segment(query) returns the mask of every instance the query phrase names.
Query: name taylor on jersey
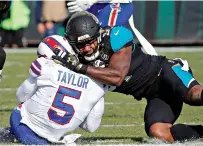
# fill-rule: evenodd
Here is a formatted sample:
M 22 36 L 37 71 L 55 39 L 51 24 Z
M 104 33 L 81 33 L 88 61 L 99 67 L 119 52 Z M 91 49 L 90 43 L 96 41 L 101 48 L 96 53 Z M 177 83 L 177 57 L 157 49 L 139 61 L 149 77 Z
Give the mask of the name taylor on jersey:
M 42 75 L 43 77 L 41 78 L 47 78 L 51 77 L 53 79 L 54 77 L 56 81 L 62 83 L 60 84 L 65 84 L 74 86 L 79 87 L 85 89 L 89 88 L 88 87 L 88 83 L 90 82 L 90 78 L 87 77 L 81 74 L 77 74 L 74 72 L 60 65 L 56 64 L 53 60 L 49 60 L 42 57 L 37 59 L 31 64 L 30 71 L 30 75 L 34 77 L 38 77 Z
M 79 76 L 72 72 L 67 72 L 60 70 L 58 70 L 58 77 L 57 81 L 59 81 L 59 82 L 75 86 L 82 88 L 87 89 L 87 86 L 89 82 L 89 78 L 83 76 Z

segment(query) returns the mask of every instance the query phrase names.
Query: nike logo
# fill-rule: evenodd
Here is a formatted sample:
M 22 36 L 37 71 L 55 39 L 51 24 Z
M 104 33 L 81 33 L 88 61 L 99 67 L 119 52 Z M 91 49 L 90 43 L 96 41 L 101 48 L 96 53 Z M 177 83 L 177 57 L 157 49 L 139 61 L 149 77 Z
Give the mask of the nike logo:
M 160 76 L 162 69 L 163 68 L 161 68 L 157 76 Z
M 118 29 L 118 31 L 113 34 L 118 35 L 119 31 Z

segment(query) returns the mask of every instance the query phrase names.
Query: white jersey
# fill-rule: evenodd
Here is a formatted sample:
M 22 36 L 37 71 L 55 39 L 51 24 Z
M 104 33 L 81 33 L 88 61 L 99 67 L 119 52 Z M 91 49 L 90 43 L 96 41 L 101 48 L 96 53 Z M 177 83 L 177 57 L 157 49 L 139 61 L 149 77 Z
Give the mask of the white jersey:
M 35 93 L 26 101 L 22 104 L 21 113 L 22 118 L 21 122 L 25 124 L 29 127 L 36 133 L 40 136 L 46 138 L 50 141 L 58 140 L 68 132 L 74 131 L 84 120 L 87 116 L 90 111 L 93 107 L 104 95 L 108 90 L 108 86 L 94 80 L 84 75 L 76 73 L 56 63 L 52 60 L 46 59 L 42 57 L 37 59 L 31 64 L 30 71 L 30 75 L 36 79 L 37 88 Z

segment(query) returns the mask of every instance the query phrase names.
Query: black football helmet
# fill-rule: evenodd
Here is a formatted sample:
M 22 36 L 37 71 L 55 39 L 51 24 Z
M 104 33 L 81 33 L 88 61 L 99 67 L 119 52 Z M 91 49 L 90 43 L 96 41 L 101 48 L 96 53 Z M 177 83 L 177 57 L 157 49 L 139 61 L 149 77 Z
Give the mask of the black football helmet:
M 91 41 L 97 39 L 99 44 L 100 33 L 100 29 L 101 29 L 99 21 L 94 15 L 86 11 L 82 11 L 80 12 L 74 13 L 70 18 L 67 23 L 66 28 L 65 36 L 77 54 L 79 54 L 79 50 L 77 46 L 80 44 Z
M 4 19 L 3 18 L 10 8 L 11 4 L 11 1 L 0 1 L 0 20 Z

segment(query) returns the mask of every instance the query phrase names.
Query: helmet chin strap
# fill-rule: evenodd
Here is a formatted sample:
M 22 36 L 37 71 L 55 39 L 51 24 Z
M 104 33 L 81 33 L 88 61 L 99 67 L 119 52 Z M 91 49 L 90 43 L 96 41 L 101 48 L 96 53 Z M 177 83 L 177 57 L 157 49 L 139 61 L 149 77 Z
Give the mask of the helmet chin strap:
M 88 61 L 91 61 L 95 59 L 99 56 L 99 50 L 98 50 L 90 56 L 84 56 L 84 59 Z

